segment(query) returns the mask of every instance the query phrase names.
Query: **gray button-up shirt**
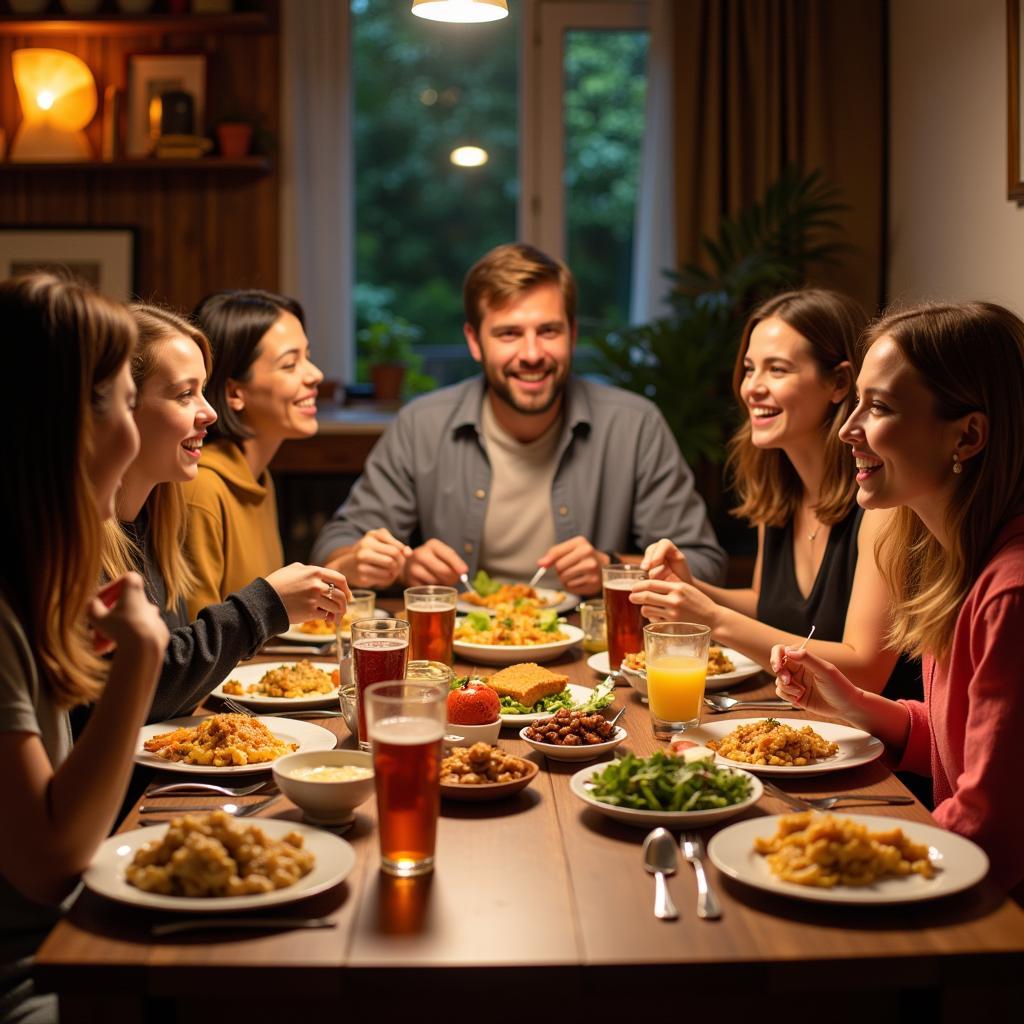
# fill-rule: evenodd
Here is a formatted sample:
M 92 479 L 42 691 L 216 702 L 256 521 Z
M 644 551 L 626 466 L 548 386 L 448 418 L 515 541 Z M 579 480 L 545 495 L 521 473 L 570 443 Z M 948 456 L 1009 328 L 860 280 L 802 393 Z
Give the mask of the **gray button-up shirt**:
M 565 414 L 558 449 L 558 465 L 550 494 L 531 496 L 551 503 L 557 542 L 583 534 L 599 551 L 638 552 L 661 537 L 670 538 L 686 554 L 695 577 L 715 584 L 723 579 L 727 559 L 716 538 L 689 470 L 665 421 L 652 402 L 633 393 L 570 376 L 565 393 Z M 356 543 L 366 531 L 382 526 L 414 546 L 434 536 L 452 547 L 476 572 L 491 475 L 481 424 L 481 408 L 487 388 L 482 377 L 476 377 L 417 399 L 404 407 L 369 455 L 364 472 L 343 505 L 320 532 L 310 559 L 321 565 L 338 549 Z

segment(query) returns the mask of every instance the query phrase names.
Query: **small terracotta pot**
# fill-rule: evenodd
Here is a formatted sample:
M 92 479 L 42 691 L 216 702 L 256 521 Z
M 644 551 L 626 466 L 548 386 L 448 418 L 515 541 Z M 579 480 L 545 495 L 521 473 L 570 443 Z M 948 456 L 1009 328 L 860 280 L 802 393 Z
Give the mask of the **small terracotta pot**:
M 249 154 L 253 133 L 252 126 L 246 123 L 238 122 L 226 122 L 217 126 L 216 131 L 219 150 L 222 157 L 229 159 L 243 158 Z
M 400 400 L 405 371 L 405 367 L 400 364 L 379 364 L 371 367 L 370 372 L 375 398 L 379 401 L 395 401 Z

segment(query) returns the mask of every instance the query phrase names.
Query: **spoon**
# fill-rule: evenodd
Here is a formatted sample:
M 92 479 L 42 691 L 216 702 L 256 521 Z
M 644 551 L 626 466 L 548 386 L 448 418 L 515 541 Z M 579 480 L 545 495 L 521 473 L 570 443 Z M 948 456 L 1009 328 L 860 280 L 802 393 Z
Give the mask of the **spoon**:
M 674 920 L 678 918 L 678 913 L 667 887 L 666 876 L 676 873 L 677 855 L 675 842 L 671 834 L 665 828 L 656 828 L 648 834 L 643 843 L 643 854 L 645 870 L 656 877 L 656 892 L 654 910 L 655 917 L 662 920 Z
M 793 710 L 793 705 L 779 698 L 759 700 L 741 700 L 725 694 L 713 694 L 704 696 L 704 704 L 710 709 L 717 712 L 757 708 L 783 710 Z

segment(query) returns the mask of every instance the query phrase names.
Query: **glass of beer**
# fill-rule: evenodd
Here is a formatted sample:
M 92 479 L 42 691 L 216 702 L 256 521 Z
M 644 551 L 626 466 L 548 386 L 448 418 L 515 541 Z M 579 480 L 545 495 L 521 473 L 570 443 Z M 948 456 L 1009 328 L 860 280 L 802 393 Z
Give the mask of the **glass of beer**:
M 366 711 L 373 753 L 382 871 L 402 878 L 424 874 L 433 870 L 440 799 L 440 777 L 446 714 L 447 686 L 420 680 L 376 682 L 365 693 Z
M 610 669 L 613 673 L 619 671 L 623 658 L 630 653 L 638 653 L 644 649 L 644 623 L 639 605 L 632 604 L 628 599 L 636 583 L 647 579 L 646 571 L 635 565 L 612 564 L 602 568 L 602 575 Z
M 710 639 L 710 627 L 700 624 L 681 622 L 655 622 L 644 626 L 644 640 L 649 706 L 655 737 L 669 740 L 673 734 L 699 725 L 705 687 Z
M 404 591 L 405 607 L 411 630 L 411 659 L 442 662 L 449 665 L 453 664 L 453 638 L 458 594 L 456 588 L 434 585 L 410 587 Z
M 365 711 L 365 694 L 367 687 L 378 682 L 404 678 L 408 659 L 410 624 L 404 620 L 394 618 L 374 619 L 355 620 L 351 625 L 352 641 L 352 669 L 356 690 L 358 713 L 358 742 L 362 749 L 371 749 Z

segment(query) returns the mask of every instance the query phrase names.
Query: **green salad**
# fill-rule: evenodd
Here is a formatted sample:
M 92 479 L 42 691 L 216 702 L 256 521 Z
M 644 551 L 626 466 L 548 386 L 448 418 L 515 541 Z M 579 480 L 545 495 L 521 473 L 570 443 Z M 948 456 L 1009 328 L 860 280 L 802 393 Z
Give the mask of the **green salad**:
M 747 778 L 727 768 L 718 767 L 709 759 L 687 763 L 681 758 L 659 751 L 645 759 L 627 754 L 592 776 L 590 792 L 598 801 L 623 808 L 651 811 L 682 812 L 718 809 L 740 803 L 750 795 L 751 785 Z
M 476 632 L 490 632 L 495 626 L 506 629 L 514 629 L 516 625 L 513 619 L 505 617 L 501 618 L 493 617 L 488 613 L 483 611 L 470 611 L 465 617 L 464 622 Z M 537 613 L 535 619 L 536 628 L 542 632 L 557 632 L 561 621 L 556 611 L 548 609 Z

